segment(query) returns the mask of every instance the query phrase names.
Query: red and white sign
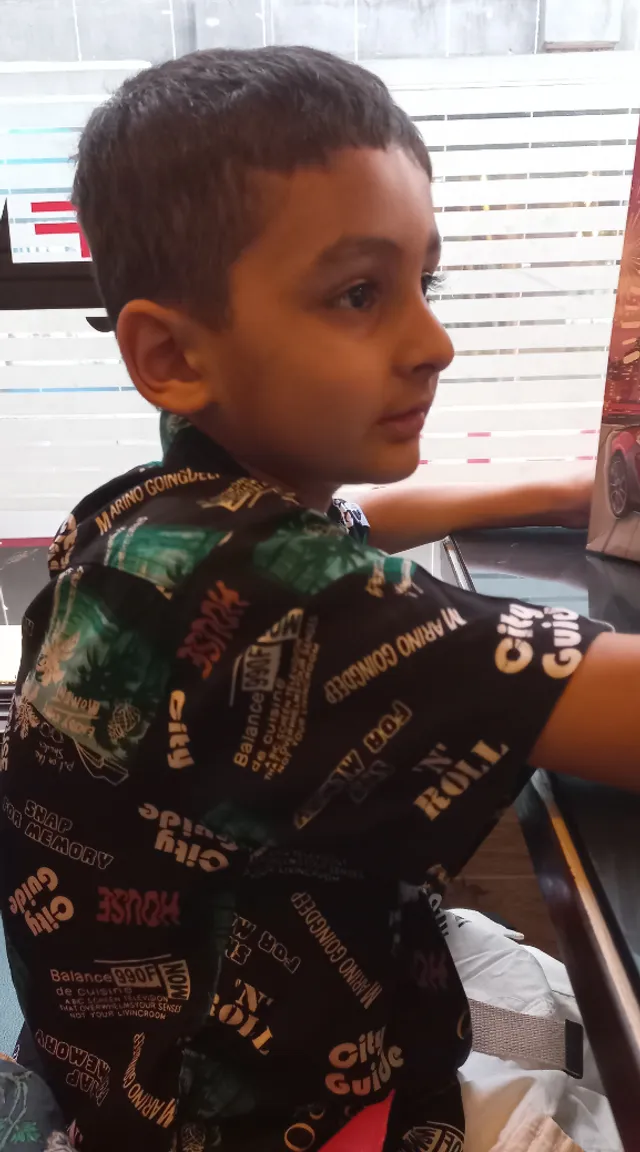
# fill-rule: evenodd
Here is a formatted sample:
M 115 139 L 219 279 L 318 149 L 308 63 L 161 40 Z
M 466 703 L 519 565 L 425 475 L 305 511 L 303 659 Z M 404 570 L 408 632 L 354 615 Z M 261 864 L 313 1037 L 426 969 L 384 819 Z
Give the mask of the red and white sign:
M 8 196 L 8 209 L 12 259 L 14 263 L 44 263 L 82 261 L 91 259 L 88 244 L 79 224 L 72 204 L 63 194 L 57 195 L 38 193 L 22 193 Z

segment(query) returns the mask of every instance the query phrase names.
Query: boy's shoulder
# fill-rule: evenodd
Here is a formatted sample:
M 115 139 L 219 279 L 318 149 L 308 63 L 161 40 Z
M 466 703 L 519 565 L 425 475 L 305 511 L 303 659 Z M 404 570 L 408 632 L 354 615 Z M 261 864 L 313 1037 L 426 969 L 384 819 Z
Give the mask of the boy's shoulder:
M 82 500 L 64 523 L 50 548 L 49 567 L 53 577 L 72 567 L 95 565 L 143 579 L 169 597 L 214 552 L 225 568 L 228 556 L 261 572 L 311 594 L 341 573 L 371 563 L 378 553 L 367 547 L 368 523 L 357 503 L 336 498 L 326 516 L 300 506 L 295 496 L 249 475 L 222 449 L 183 421 L 168 441 L 163 433 L 164 461 L 139 467 L 111 481 Z M 299 578 L 294 578 L 294 570 L 300 568 Z
M 211 673 L 214 664 L 222 677 L 231 671 L 230 659 L 288 621 L 293 611 L 298 622 L 306 606 L 344 576 L 369 577 L 380 564 L 380 554 L 362 542 L 366 526 L 349 501 L 338 502 L 328 517 L 301 507 L 294 496 L 253 478 L 195 430 L 185 429 L 161 462 L 138 468 L 112 481 L 81 501 L 60 531 L 50 550 L 50 584 L 28 608 L 23 629 L 23 655 L 18 691 L 21 701 L 74 741 L 91 772 L 116 783 L 126 778 L 131 757 L 154 721 L 178 662 Z

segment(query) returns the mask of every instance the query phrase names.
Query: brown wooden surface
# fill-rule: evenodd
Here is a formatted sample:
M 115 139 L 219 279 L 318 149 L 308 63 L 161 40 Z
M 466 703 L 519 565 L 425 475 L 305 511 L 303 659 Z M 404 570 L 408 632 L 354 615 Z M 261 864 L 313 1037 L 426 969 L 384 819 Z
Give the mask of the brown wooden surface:
M 512 807 L 505 814 L 497 826 L 460 875 L 448 888 L 447 906 L 473 908 L 490 915 L 496 915 L 524 934 L 526 942 L 536 946 L 553 955 L 558 955 L 555 933 L 542 898 L 515 811 Z

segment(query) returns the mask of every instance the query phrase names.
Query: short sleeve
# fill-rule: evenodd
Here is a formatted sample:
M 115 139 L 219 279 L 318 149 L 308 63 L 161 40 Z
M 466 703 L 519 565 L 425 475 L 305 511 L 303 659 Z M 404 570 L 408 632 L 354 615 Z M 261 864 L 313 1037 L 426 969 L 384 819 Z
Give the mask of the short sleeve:
M 451 875 L 461 868 L 504 807 L 511 803 L 527 777 L 527 757 L 592 640 L 603 628 L 568 609 L 536 606 L 480 596 L 445 585 L 401 558 L 380 556 L 367 576 L 346 576 L 317 597 L 309 609 L 317 655 L 310 696 L 307 729 L 296 758 L 314 780 L 293 818 L 303 840 L 358 837 L 371 863 L 392 868 L 404 859 L 407 880 L 420 880 L 426 868 L 442 867 Z
M 175 686 L 188 702 L 181 718 L 190 734 L 189 760 L 211 764 L 211 717 L 216 716 L 215 782 L 206 784 L 220 796 L 220 811 L 251 811 L 262 840 L 355 858 L 364 867 L 395 873 L 410 882 L 422 882 L 428 870 L 439 866 L 451 875 L 460 869 L 527 778 L 527 758 L 567 683 L 601 627 L 568 610 L 487 598 L 443 584 L 405 558 L 388 556 L 311 522 L 299 532 L 276 533 L 252 550 L 253 567 L 229 571 L 229 585 L 242 609 L 232 644 L 209 679 L 193 688 L 192 673 L 180 658 Z M 226 821 L 219 830 L 237 836 L 237 829 Z M 194 652 L 192 641 L 181 649 L 182 658 Z

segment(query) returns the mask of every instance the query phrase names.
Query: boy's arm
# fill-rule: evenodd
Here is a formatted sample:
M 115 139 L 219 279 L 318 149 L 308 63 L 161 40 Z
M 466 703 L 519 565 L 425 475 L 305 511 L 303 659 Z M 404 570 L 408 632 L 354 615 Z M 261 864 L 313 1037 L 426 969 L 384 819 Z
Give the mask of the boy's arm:
M 547 608 L 479 596 L 446 585 L 414 566 L 357 544 L 304 513 L 247 539 L 240 532 L 199 567 L 188 595 L 174 601 L 181 620 L 176 633 L 184 636 L 170 686 L 185 701 L 181 718 L 188 740 L 187 769 L 206 791 L 215 831 L 234 840 L 239 813 L 250 817 L 246 831 L 272 836 L 271 821 L 293 833 L 301 851 L 331 844 L 337 853 L 354 850 L 362 864 L 421 882 L 429 868 L 440 866 L 451 875 L 459 870 L 525 781 L 527 761 L 560 770 L 635 786 L 631 707 L 613 776 L 609 769 L 616 738 L 611 702 L 597 702 L 615 656 L 616 637 L 599 638 L 604 626 L 582 619 L 571 609 Z M 217 639 L 217 617 L 206 615 L 215 596 L 227 597 L 235 625 Z M 630 640 L 633 651 L 624 667 L 640 669 L 640 641 Z M 577 685 L 566 707 L 559 702 L 574 674 Z M 587 728 L 577 732 L 583 708 L 593 711 Z M 623 698 L 623 686 L 616 677 L 612 694 Z M 593 646 L 591 669 L 580 670 Z
M 637 695 L 640 684 L 640 636 L 603 634 L 595 639 L 556 705 L 531 754 L 531 762 L 537 766 L 628 789 L 640 790 L 640 702 Z
M 594 477 L 590 471 L 554 481 L 539 481 L 516 485 L 448 486 L 439 487 L 395 485 L 370 491 L 363 495 L 359 502 L 370 524 L 370 541 L 372 545 L 390 553 L 405 551 L 461 530 L 534 525 L 559 525 L 567 527 L 583 527 L 587 524 Z

